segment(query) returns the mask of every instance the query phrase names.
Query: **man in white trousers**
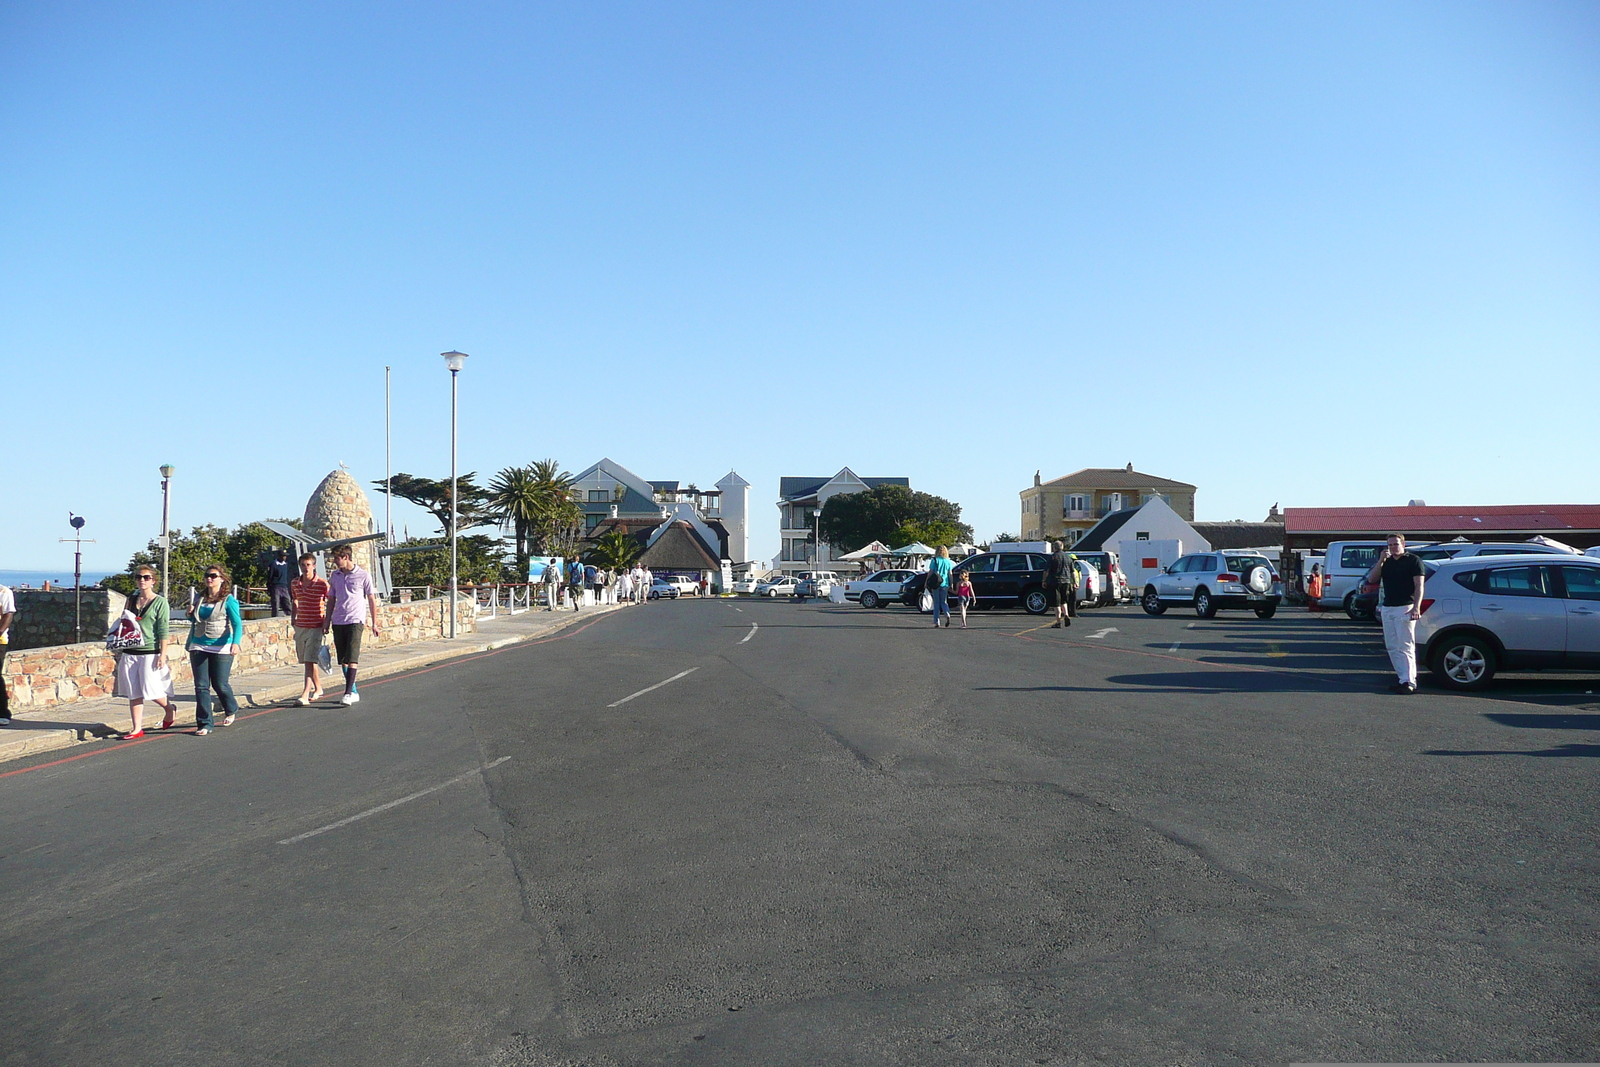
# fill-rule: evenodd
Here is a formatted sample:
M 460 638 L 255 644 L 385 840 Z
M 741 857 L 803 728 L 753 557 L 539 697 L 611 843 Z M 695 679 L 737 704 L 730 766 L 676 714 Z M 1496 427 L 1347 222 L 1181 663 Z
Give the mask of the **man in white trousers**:
M 1417 668 L 1415 652 L 1415 625 L 1420 618 L 1424 592 L 1425 570 L 1421 557 L 1406 552 L 1404 535 L 1392 534 L 1367 576 L 1367 582 L 1380 581 L 1378 610 L 1383 626 L 1385 645 L 1398 678 L 1397 683 L 1390 687 L 1392 692 L 1408 695 L 1417 692 Z

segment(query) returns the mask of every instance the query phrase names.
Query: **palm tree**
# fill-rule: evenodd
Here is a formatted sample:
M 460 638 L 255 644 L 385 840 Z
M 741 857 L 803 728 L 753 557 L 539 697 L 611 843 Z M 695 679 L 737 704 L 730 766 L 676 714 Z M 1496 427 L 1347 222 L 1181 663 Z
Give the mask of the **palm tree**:
M 620 529 L 615 529 L 596 540 L 587 554 L 588 558 L 597 564 L 614 571 L 628 569 L 643 552 L 639 542 Z
M 531 480 L 531 492 L 537 501 L 535 516 L 530 527 L 530 536 L 534 546 L 543 554 L 569 554 L 565 552 L 552 553 L 552 549 L 570 544 L 580 536 L 582 513 L 573 498 L 573 475 L 563 470 L 554 458 L 531 463 L 526 469 Z
M 528 572 L 529 542 L 532 529 L 543 513 L 544 499 L 540 482 L 532 466 L 509 467 L 499 472 L 487 488 L 484 504 L 494 519 L 503 525 L 509 522 L 514 529 L 517 573 L 524 577 Z

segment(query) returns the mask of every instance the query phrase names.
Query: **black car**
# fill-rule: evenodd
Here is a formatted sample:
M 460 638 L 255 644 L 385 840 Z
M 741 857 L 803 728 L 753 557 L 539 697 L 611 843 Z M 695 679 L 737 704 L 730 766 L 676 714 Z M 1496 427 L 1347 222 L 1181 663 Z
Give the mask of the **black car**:
M 1042 615 L 1051 610 L 1044 587 L 1049 558 L 1039 553 L 1011 552 L 1000 550 L 972 556 L 957 565 L 952 574 L 951 590 L 964 572 L 971 579 L 978 608 L 1021 606 L 1031 614 Z M 907 606 L 918 607 L 926 586 L 927 572 L 919 572 L 901 586 L 900 602 Z

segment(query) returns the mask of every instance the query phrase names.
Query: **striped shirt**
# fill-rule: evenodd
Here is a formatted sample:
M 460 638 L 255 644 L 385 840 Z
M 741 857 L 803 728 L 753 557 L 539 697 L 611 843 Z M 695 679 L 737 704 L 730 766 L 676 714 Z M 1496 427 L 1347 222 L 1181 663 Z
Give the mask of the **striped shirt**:
M 298 628 L 322 628 L 324 623 L 324 603 L 329 593 L 329 585 L 327 581 L 319 577 L 307 579 L 297 577 L 291 583 L 293 602 L 292 625 Z

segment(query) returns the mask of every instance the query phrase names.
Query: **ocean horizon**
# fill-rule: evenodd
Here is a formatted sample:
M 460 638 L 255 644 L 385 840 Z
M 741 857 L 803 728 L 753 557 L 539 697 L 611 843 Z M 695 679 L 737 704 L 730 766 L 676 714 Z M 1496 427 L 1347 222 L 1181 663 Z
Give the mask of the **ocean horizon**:
M 0 585 L 5 585 L 14 589 L 22 587 L 41 588 L 47 579 L 53 587 L 62 586 L 71 588 L 74 583 L 72 571 L 52 570 L 0 570 Z M 82 584 L 86 587 L 98 583 L 101 579 L 122 572 L 86 571 L 82 575 Z

